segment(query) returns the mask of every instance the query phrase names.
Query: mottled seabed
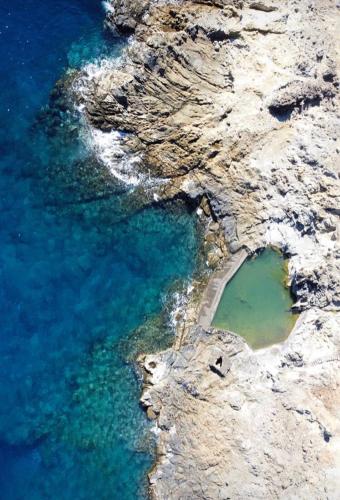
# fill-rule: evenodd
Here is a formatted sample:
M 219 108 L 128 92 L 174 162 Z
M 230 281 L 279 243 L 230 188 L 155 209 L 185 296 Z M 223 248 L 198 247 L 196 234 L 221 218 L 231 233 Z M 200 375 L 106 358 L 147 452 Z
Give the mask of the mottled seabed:
M 163 347 L 171 341 L 167 310 L 162 307 L 174 291 L 185 287 L 195 269 L 199 235 L 194 216 L 180 204 L 140 209 L 130 188 L 118 182 L 86 143 L 86 131 L 80 117 L 58 102 L 58 89 L 49 97 L 55 83 L 66 71 L 102 57 L 118 57 L 123 41 L 113 39 L 102 30 L 103 12 L 98 0 L 4 0 L 0 4 L 1 103 L 0 158 L 1 214 L 0 237 L 0 356 L 0 490 L 2 499 L 130 499 L 145 495 L 145 477 L 153 459 L 154 446 L 146 419 L 138 404 L 141 384 L 132 361 L 140 350 Z

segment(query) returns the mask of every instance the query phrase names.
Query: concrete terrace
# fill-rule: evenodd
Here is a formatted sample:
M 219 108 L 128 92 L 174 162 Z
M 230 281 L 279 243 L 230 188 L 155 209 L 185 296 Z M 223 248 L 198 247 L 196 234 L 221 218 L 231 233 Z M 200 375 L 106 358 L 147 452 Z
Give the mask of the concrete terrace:
M 202 300 L 202 303 L 198 318 L 198 323 L 202 328 L 206 329 L 210 328 L 212 322 L 221 298 L 226 285 L 232 278 L 247 258 L 248 254 L 245 249 L 241 249 L 227 260 L 221 269 L 217 271 L 212 275 L 204 292 Z

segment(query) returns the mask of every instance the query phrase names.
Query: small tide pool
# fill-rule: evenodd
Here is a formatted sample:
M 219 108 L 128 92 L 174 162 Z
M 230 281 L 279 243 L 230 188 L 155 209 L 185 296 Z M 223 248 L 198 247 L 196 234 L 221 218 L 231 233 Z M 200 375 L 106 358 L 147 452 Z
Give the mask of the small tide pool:
M 297 315 L 292 313 L 293 298 L 286 284 L 287 273 L 285 261 L 280 253 L 272 249 L 266 249 L 258 257 L 247 260 L 233 278 L 226 286 L 212 323 L 212 327 L 231 331 L 241 335 L 252 348 L 256 349 L 265 347 L 285 340 L 292 330 L 297 319 Z

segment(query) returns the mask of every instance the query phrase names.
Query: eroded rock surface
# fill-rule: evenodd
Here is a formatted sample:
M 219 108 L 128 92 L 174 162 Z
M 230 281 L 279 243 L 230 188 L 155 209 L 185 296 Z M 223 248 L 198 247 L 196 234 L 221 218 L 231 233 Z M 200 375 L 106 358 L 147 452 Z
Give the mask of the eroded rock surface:
M 328 0 L 244 0 L 132 1 L 112 0 L 108 23 L 113 29 L 134 34 L 121 65 L 101 71 L 91 79 L 84 104 L 89 122 L 104 131 L 114 129 L 123 132 L 124 147 L 142 157 L 142 167 L 153 176 L 167 179 L 157 187 L 156 199 L 183 195 L 203 200 L 200 210 L 212 219 L 211 224 L 226 243 L 215 246 L 215 263 L 242 247 L 250 251 L 269 244 L 275 245 L 291 256 L 289 268 L 291 282 L 297 298 L 296 309 L 304 312 L 297 328 L 286 344 L 254 353 L 237 337 L 222 332 L 204 331 L 195 325 L 195 307 L 175 349 L 144 359 L 148 377 L 142 400 L 156 420 L 159 437 L 159 461 L 151 476 L 151 491 L 155 498 L 188 499 L 228 499 L 263 498 L 340 499 L 339 327 L 340 289 L 339 215 L 340 211 L 339 164 L 338 52 L 336 34 L 339 29 L 339 16 L 336 2 Z M 224 360 L 213 371 L 213 358 Z
M 160 462 L 149 477 L 154 498 L 192 499 L 266 499 L 270 498 L 339 499 L 340 437 L 339 407 L 340 403 L 339 380 L 340 348 L 339 317 L 315 309 L 304 313 L 294 333 L 284 346 L 252 352 L 241 339 L 226 332 L 194 330 L 179 351 L 170 350 L 155 356 L 148 356 L 145 363 L 150 386 L 144 391 L 142 402 L 158 416 Z

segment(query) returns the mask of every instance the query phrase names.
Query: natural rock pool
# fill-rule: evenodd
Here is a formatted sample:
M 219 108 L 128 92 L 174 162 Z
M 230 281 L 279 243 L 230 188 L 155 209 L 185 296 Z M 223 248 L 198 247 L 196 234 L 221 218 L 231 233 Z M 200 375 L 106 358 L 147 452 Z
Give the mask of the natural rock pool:
M 283 341 L 289 336 L 298 316 L 290 311 L 293 304 L 293 299 L 289 289 L 285 284 L 287 275 L 285 262 L 280 253 L 272 249 L 266 249 L 258 257 L 247 260 L 234 277 L 226 286 L 212 323 L 213 327 L 232 331 L 242 336 L 252 348 L 259 349 Z

